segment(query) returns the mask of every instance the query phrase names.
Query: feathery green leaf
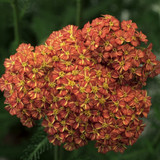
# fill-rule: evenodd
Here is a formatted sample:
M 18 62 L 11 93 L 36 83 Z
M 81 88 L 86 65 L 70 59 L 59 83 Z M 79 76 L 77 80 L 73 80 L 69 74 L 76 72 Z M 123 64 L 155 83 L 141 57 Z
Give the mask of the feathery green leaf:
M 52 148 L 53 145 L 49 143 L 49 142 L 45 133 L 46 132 L 44 132 L 42 127 L 38 128 L 38 129 L 31 139 L 27 147 L 24 151 L 21 157 L 21 160 L 35 160 L 39 159 L 41 154 L 47 150 Z

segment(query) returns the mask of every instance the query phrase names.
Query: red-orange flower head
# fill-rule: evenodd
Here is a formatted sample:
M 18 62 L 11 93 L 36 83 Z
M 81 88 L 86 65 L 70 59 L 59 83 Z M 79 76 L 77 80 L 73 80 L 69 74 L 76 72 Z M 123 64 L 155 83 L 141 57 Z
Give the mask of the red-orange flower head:
M 55 145 L 59 145 L 64 144 L 65 149 L 70 151 L 85 145 L 90 141 L 96 141 L 96 145 L 98 152 L 105 153 L 111 150 L 118 152 L 123 152 L 127 145 L 133 145 L 141 134 L 145 126 L 139 117 L 147 117 L 151 104 L 150 98 L 142 88 L 146 83 L 147 77 L 153 77 L 160 74 L 160 63 L 152 52 L 152 43 L 146 48 L 141 47 L 142 42 L 147 43 L 146 36 L 141 32 L 137 31 L 137 25 L 130 20 L 120 22 L 114 17 L 110 15 L 104 15 L 103 17 L 97 18 L 90 23 L 85 24 L 82 30 L 75 26 L 69 25 L 58 31 L 53 32 L 46 41 L 45 45 L 41 45 L 34 48 L 29 44 L 21 44 L 17 49 L 17 53 L 5 60 L 4 65 L 6 70 L 0 79 L 0 90 L 4 92 L 6 108 L 11 115 L 15 115 L 21 120 L 22 124 L 28 127 L 32 127 L 35 120 L 43 119 L 42 125 L 45 131 L 48 135 L 49 141 Z

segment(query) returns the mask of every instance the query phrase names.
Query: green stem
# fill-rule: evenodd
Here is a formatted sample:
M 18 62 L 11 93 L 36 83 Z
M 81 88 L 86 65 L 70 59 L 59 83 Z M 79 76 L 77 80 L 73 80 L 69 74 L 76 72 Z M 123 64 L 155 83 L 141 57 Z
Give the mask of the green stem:
M 54 147 L 54 160 L 58 160 L 58 146 L 56 144 Z
M 77 9 L 76 20 L 76 24 L 79 28 L 80 27 L 81 15 L 81 0 L 77 0 Z
M 63 150 L 62 146 L 60 146 L 59 151 L 59 160 L 63 160 Z
M 19 36 L 20 38 L 19 33 L 19 24 L 18 9 L 18 5 L 17 0 L 13 0 L 11 3 L 12 9 L 13 7 L 13 12 L 14 26 L 14 31 L 15 41 L 18 46 L 20 40 Z

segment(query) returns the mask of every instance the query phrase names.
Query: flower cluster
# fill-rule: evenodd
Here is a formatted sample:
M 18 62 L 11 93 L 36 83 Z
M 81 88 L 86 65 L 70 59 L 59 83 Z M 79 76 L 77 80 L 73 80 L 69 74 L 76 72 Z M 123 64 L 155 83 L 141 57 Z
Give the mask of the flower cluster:
M 118 152 L 122 152 L 126 149 L 126 145 L 133 145 L 144 129 L 144 125 L 140 117 L 147 117 L 151 104 L 150 98 L 147 94 L 147 90 L 141 90 L 146 83 L 147 77 L 153 77 L 160 74 L 160 63 L 152 52 L 152 47 L 151 43 L 147 48 L 140 47 L 142 42 L 147 43 L 146 36 L 141 32 L 137 32 L 137 25 L 130 20 L 120 22 L 114 17 L 110 15 L 104 15 L 103 17 L 97 18 L 90 23 L 85 24 L 82 30 L 75 26 L 69 25 L 58 31 L 53 32 L 46 41 L 45 45 L 41 45 L 34 48 L 29 44 L 22 44 L 17 48 L 17 52 L 4 62 L 6 70 L 0 79 L 0 89 L 4 92 L 6 108 L 11 115 L 16 115 L 21 121 L 24 126 L 31 127 L 34 125 L 34 121 L 42 119 L 42 125 L 45 131 L 48 135 L 49 141 L 55 145 L 59 145 L 64 144 L 65 149 L 70 151 L 85 145 L 90 141 L 96 141 L 95 145 L 99 152 L 105 153 L 111 150 Z

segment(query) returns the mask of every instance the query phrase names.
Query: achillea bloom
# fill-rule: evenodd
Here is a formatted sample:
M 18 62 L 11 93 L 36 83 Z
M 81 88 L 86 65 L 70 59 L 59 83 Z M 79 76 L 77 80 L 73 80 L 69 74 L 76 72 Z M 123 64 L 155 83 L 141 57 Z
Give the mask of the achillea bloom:
M 82 30 L 75 26 L 69 25 L 58 31 L 53 32 L 46 41 L 44 45 L 36 46 L 35 49 L 29 44 L 21 44 L 18 48 L 16 54 L 5 60 L 4 65 L 6 69 L 5 73 L 0 79 L 0 90 L 4 92 L 6 108 L 11 115 L 16 115 L 21 121 L 24 126 L 31 127 L 34 125 L 34 121 L 42 119 L 42 125 L 45 131 L 48 135 L 49 141 L 55 145 L 59 145 L 64 144 L 65 149 L 71 151 L 87 144 L 88 141 L 96 141 L 96 148 L 98 148 L 98 152 L 105 153 L 112 150 L 116 152 L 123 152 L 127 145 L 133 145 L 141 134 L 145 126 L 140 118 L 148 115 L 151 104 L 150 98 L 142 88 L 146 83 L 147 77 L 153 77 L 160 74 L 160 63 L 152 52 L 152 45 L 151 44 L 145 49 L 140 46 L 142 42 L 147 42 L 146 36 L 141 31 L 137 31 L 137 25 L 130 20 L 120 22 L 114 17 L 110 15 L 104 15 L 103 17 L 97 18 L 90 23 L 85 24 Z

